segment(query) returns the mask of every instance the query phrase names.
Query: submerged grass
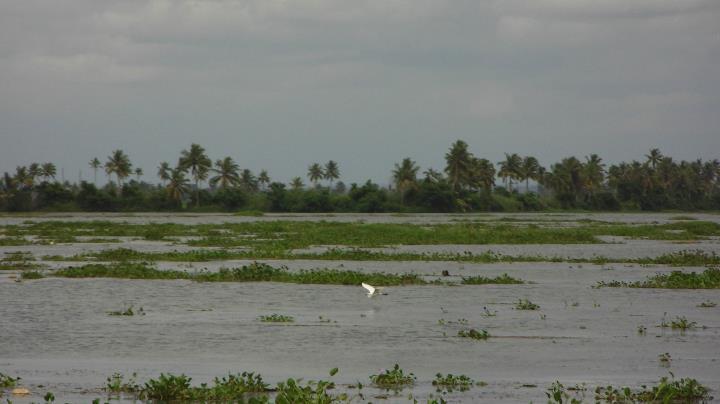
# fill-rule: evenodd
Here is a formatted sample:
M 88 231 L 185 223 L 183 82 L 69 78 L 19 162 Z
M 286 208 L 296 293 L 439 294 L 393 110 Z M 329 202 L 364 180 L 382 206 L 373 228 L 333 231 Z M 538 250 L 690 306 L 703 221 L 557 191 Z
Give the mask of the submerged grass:
M 657 274 L 643 281 L 629 282 L 614 281 L 606 282 L 598 282 L 597 287 L 618 287 L 641 288 L 678 289 L 716 289 L 720 288 L 720 268 L 709 268 L 700 273 L 690 272 L 674 271 L 668 274 Z
M 511 277 L 507 274 L 503 274 L 503 275 L 492 278 L 480 276 L 470 277 L 466 277 L 462 279 L 462 284 L 473 285 L 496 284 L 524 284 L 525 282 L 519 279 Z
M 392 286 L 412 284 L 426 284 L 427 282 L 415 274 L 364 273 L 357 271 L 329 269 L 319 269 L 301 270 L 296 272 L 290 271 L 285 267 L 273 267 L 267 264 L 255 263 L 232 269 L 223 268 L 216 272 L 192 272 L 172 270 L 159 270 L 146 263 L 117 263 L 108 265 L 102 264 L 90 264 L 79 267 L 62 268 L 54 272 L 54 276 L 70 278 L 114 278 L 160 280 L 182 279 L 203 282 L 275 282 L 311 284 L 358 285 L 365 282 L 380 286 Z

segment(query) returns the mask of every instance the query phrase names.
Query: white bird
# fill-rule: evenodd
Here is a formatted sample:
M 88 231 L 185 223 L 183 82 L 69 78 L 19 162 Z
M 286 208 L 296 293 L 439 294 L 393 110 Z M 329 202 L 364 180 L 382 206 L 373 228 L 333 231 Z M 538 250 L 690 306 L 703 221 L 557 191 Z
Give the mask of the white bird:
M 386 293 L 381 293 L 381 290 L 385 288 L 377 287 L 378 288 L 374 287 L 373 286 L 363 282 L 361 285 L 364 288 L 369 292 L 367 294 L 369 298 L 379 294 L 386 295 Z

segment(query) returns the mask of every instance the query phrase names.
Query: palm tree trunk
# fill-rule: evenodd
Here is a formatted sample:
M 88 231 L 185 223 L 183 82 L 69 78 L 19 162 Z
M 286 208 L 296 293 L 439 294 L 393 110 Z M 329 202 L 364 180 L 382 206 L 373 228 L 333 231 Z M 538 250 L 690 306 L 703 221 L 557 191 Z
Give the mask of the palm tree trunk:
M 196 207 L 199 207 L 199 179 L 196 178 L 196 182 L 195 183 L 196 187 L 195 192 L 196 190 Z

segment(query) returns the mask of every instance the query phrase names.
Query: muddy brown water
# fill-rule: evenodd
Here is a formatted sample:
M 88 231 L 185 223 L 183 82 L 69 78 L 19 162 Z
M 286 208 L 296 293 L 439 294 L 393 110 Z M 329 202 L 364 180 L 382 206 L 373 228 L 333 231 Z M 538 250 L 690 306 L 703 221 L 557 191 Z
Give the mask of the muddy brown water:
M 434 391 L 431 382 L 437 372 L 467 375 L 489 385 L 445 396 L 450 402 L 545 402 L 545 391 L 555 379 L 565 384 L 649 386 L 671 371 L 678 377 L 692 377 L 720 392 L 720 307 L 699 309 L 698 304 L 708 300 L 720 303 L 720 290 L 679 290 L 591 288 L 600 280 L 638 280 L 652 274 L 676 269 L 662 266 L 644 267 L 618 264 L 600 265 L 556 263 L 476 264 L 449 262 L 366 262 L 270 260 L 272 265 L 286 265 L 292 270 L 316 267 L 327 267 L 398 273 L 414 272 L 433 277 L 448 269 L 454 279 L 472 275 L 496 276 L 505 273 L 535 283 L 520 285 L 446 286 L 409 286 L 388 288 L 387 295 L 369 299 L 358 286 L 304 285 L 269 283 L 196 283 L 185 281 L 155 281 L 47 278 L 34 281 L 15 282 L 10 271 L 0 274 L 0 372 L 20 377 L 34 395 L 24 400 L 4 395 L 16 402 L 41 401 L 45 391 L 52 391 L 59 402 L 87 402 L 106 395 L 100 389 L 113 372 L 138 373 L 138 382 L 158 377 L 161 372 L 186 373 L 198 383 L 232 372 L 257 371 L 271 384 L 289 377 L 328 378 L 327 370 L 338 366 L 341 372 L 332 379 L 342 384 L 368 381 L 368 376 L 397 363 L 417 376 L 416 386 L 397 395 L 389 394 L 387 402 L 407 402 L 408 391 L 425 401 Z M 159 268 L 197 270 L 246 264 L 247 260 L 200 263 L 158 263 Z M 670 320 L 683 315 L 701 327 L 684 333 L 658 327 L 664 318 Z M 487 342 L 457 338 L 457 331 L 468 327 L 487 330 L 492 336 Z M 274 313 L 292 315 L 296 322 L 289 324 L 262 324 L 256 317 Z M 130 306 L 145 308 L 146 316 L 120 317 L 106 314 Z M 540 305 L 539 311 L 515 310 L 514 305 L 522 297 Z M 661 366 L 657 356 L 667 352 L 673 357 L 669 368 Z M 647 327 L 646 336 L 636 332 L 639 325 Z M 365 388 L 371 398 L 383 392 Z M 483 307 L 497 315 L 485 317 Z M 592 402 L 591 388 L 585 398 Z M 332 322 L 320 322 L 319 315 Z M 53 263 L 61 267 L 73 263 Z

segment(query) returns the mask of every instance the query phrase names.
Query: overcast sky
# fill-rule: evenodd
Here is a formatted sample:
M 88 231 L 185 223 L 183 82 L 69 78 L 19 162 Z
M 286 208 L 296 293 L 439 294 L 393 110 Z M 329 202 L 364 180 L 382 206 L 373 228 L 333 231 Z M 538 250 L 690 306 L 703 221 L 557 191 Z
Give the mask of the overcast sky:
M 641 158 L 651 146 L 680 159 L 720 159 L 720 0 L 181 0 L 127 1 L 105 0 L 0 0 L 0 171 L 14 171 L 16 166 L 52 160 L 69 180 L 93 177 L 87 162 L 97 156 L 103 162 L 113 149 L 122 148 L 153 182 L 159 161 L 175 164 L 180 151 L 195 142 L 204 146 L 212 160 L 231 155 L 243 168 L 268 169 L 272 178 L 283 181 L 305 173 L 310 162 L 338 161 L 345 183 L 371 179 L 387 184 L 393 165 L 404 157 L 414 158 L 422 167 L 444 168 L 444 154 L 453 140 L 464 139 L 476 155 L 498 162 L 505 152 L 536 155 L 545 166 L 569 155 L 599 154 L 608 162 Z

